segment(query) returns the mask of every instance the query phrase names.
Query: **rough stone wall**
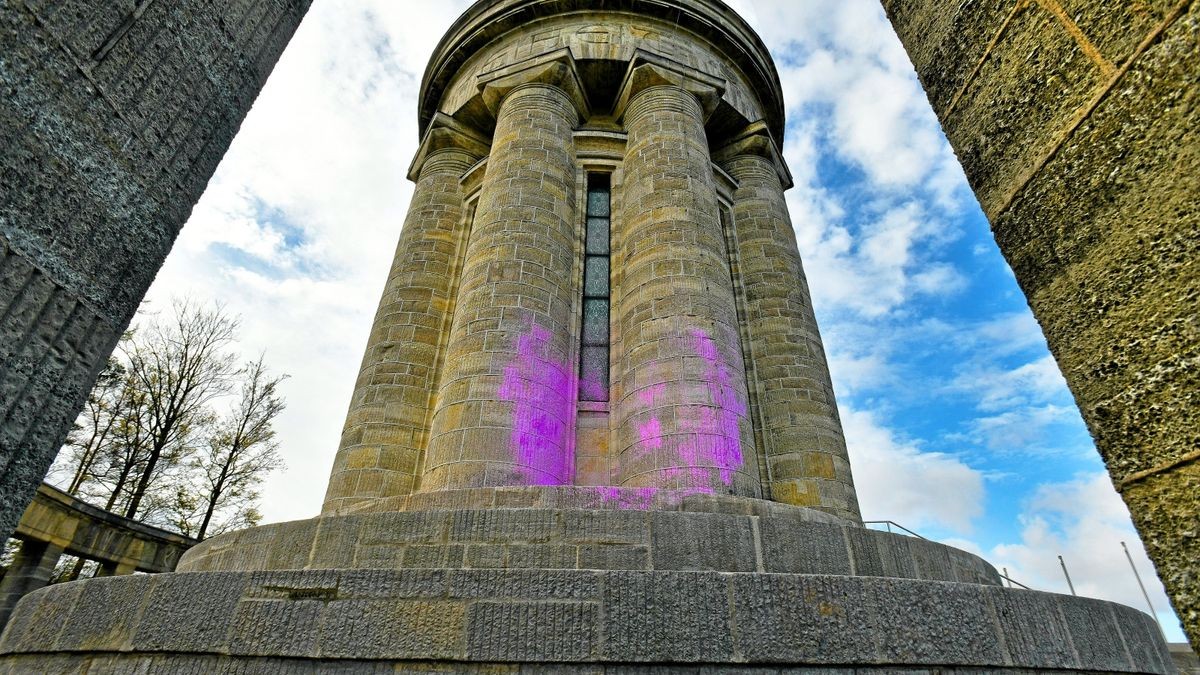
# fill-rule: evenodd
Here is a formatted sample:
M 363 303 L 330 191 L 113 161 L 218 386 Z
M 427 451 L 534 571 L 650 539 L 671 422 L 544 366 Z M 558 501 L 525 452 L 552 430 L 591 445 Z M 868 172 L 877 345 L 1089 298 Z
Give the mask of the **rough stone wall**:
M 729 259 L 720 218 L 710 154 L 703 127 L 704 111 L 694 94 L 676 85 L 651 86 L 633 96 L 623 117 L 629 137 L 624 164 L 626 176 L 614 265 L 623 271 L 614 299 L 615 320 L 620 326 L 620 342 L 614 349 L 616 432 L 621 468 L 621 485 L 628 487 L 693 488 L 749 496 L 761 494 Z
M 733 199 L 733 223 L 738 250 L 739 273 L 746 297 L 745 317 L 753 382 L 758 382 L 763 448 L 762 454 L 769 466 L 770 495 L 775 501 L 818 508 L 855 521 L 861 518 L 853 483 L 847 449 L 823 347 L 777 167 L 769 158 L 748 153 L 735 156 L 723 164 L 739 184 Z
M 1076 399 L 1113 480 L 1126 503 L 1194 645 L 1200 644 L 1200 449 L 1200 213 L 1197 180 L 1200 170 L 1200 4 L 1192 0 L 1149 0 L 1145 2 L 1089 2 L 1081 0 L 987 0 L 950 9 L 939 0 L 888 0 L 884 4 L 936 111 Z
M 538 82 L 516 84 L 499 105 L 497 126 L 467 250 L 420 490 L 523 484 L 568 485 L 573 479 L 575 348 L 578 338 L 573 311 L 579 284 L 575 281 L 575 154 L 572 131 L 580 116 L 573 101 L 560 87 Z
M 0 535 L 10 532 L 39 484 L 103 362 L 130 319 L 260 88 L 309 4 L 309 0 L 254 1 L 0 0 L 0 197 Z

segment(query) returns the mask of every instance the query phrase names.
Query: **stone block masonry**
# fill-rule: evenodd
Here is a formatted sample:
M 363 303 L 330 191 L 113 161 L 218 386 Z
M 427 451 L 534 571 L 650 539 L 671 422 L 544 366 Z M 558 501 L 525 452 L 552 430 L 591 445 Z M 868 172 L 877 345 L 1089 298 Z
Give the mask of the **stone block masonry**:
M 122 333 L 273 66 L 306 11 L 310 0 L 229 1 L 0 0 L 0 207 L 0 536 L 10 534 L 45 474 L 95 378 Z
M 885 6 L 993 228 L 994 235 L 1028 299 L 1117 488 L 1126 503 L 1194 647 L 1200 645 L 1200 335 L 1200 64 L 1200 4 L 1192 0 L 1155 0 L 1137 3 L 1054 0 L 993 0 L 950 8 L 936 0 L 887 0 Z
M 1112 603 L 1002 588 L 996 571 L 978 557 L 940 544 L 863 528 L 827 365 L 782 195 L 791 179 L 780 157 L 785 126 L 780 82 L 764 44 L 735 12 L 719 0 L 479 0 L 454 23 L 434 53 L 420 89 L 422 144 L 410 173 L 417 187 L 366 350 L 321 517 L 213 536 L 187 554 L 177 574 L 86 581 L 34 591 L 19 602 L 0 641 L 0 672 L 477 672 L 916 672 L 1169 672 L 1169 655 L 1149 616 Z M 36 309 L 11 315 L 42 326 Z M 162 1 L 134 9 L 134 18 L 149 15 Z

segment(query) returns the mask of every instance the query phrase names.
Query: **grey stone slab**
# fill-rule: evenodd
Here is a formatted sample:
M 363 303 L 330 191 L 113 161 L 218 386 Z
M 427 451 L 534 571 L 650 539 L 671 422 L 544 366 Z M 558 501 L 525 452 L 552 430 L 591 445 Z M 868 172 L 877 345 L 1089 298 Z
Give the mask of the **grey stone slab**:
M 501 569 L 507 567 L 507 552 L 505 546 L 493 544 L 475 544 L 466 547 L 465 558 L 465 566 L 474 569 Z
M 876 658 L 873 627 L 863 586 L 856 584 L 844 584 L 836 577 L 779 575 L 735 575 L 732 581 L 735 646 L 738 656 L 752 663 L 766 662 L 845 663 L 869 663 Z
M 616 570 L 642 570 L 649 569 L 649 547 L 618 544 L 590 544 L 579 546 L 579 569 Z
M 1078 666 L 1078 659 L 1070 641 L 1068 628 L 1058 609 L 1058 597 L 1051 594 L 1014 589 L 990 588 L 982 590 L 981 597 L 994 608 L 1000 632 L 1009 655 L 1015 663 L 1046 668 L 1073 668 Z
M 242 599 L 279 599 L 298 600 L 310 598 L 321 598 L 330 599 L 338 595 L 340 579 L 339 573 L 334 570 L 316 570 L 314 571 L 268 571 L 247 573 L 247 583 L 242 595 Z
M 308 565 L 317 533 L 318 520 L 314 519 L 277 524 L 267 560 L 266 569 L 304 569 Z
M 435 544 L 444 542 L 450 514 L 440 511 L 428 512 L 402 512 L 373 514 L 368 518 L 364 518 L 360 527 L 359 536 L 359 544 L 372 545 L 416 544 Z
M 648 514 L 640 511 L 606 510 L 569 510 L 563 512 L 564 529 L 566 541 L 574 543 L 603 544 L 649 544 L 649 533 Z
M 801 521 L 767 517 L 758 519 L 758 523 L 763 561 L 766 572 L 849 575 L 852 571 L 842 527 Z
M 226 649 L 229 626 L 237 604 L 249 580 L 248 574 L 216 572 L 218 573 L 160 575 L 154 579 L 142 618 L 133 639 L 144 648 L 152 650 L 205 652 Z
M 450 541 L 464 543 L 540 543 L 562 539 L 564 530 L 559 511 L 536 509 L 494 509 L 494 510 L 453 511 L 449 529 Z
M 980 587 L 949 583 L 873 578 L 866 584 L 870 591 L 864 596 L 872 616 L 881 662 L 991 666 L 1005 666 L 1005 659 L 992 617 L 982 598 Z
M 920 579 L 920 574 L 909 545 L 915 540 L 906 536 L 867 530 L 868 536 L 875 541 L 875 545 L 879 552 L 882 569 L 882 576 L 897 578 L 912 579 Z
M 507 547 L 508 567 L 513 568 L 548 569 L 576 569 L 578 558 L 578 548 L 570 545 L 544 544 L 515 544 Z
M 317 534 L 312 551 L 310 564 L 312 568 L 342 568 L 351 567 L 355 552 L 355 545 L 359 538 L 359 532 L 364 516 L 348 516 L 335 518 L 324 518 Z
M 1159 626 L 1149 614 L 1124 605 L 1114 603 L 1110 606 L 1117 618 L 1122 637 L 1133 664 L 1169 670 L 1173 661 L 1167 646 L 1163 641 Z
M 1072 641 L 1080 660 L 1080 668 L 1086 670 L 1117 670 L 1126 669 L 1130 666 L 1129 657 L 1120 636 L 1115 617 L 1108 603 L 1089 599 L 1063 596 L 1059 598 L 1060 609 L 1068 625 Z
M 851 527 L 845 529 L 845 535 L 849 543 L 851 555 L 853 559 L 855 576 L 884 576 L 884 567 L 877 540 L 872 531 L 862 527 Z
M 149 599 L 146 583 L 131 583 L 130 579 L 118 577 L 109 577 L 76 584 L 78 597 L 73 610 L 55 645 L 59 649 L 71 650 L 90 646 L 89 637 L 95 635 L 104 635 L 109 645 L 119 648 L 127 646 L 131 642 Z
M 699 573 L 611 572 L 604 575 L 604 605 L 602 658 L 611 661 L 727 662 L 732 658 L 733 650 L 729 621 L 729 594 L 726 575 Z
M 467 657 L 474 660 L 507 662 L 512 661 L 584 661 L 592 659 L 598 650 L 598 626 L 599 606 L 593 602 L 488 602 L 474 602 L 468 611 L 467 624 Z
M 323 615 L 326 599 L 315 598 L 306 600 L 296 600 L 246 599 L 239 602 L 233 619 L 229 642 L 231 651 L 238 654 L 305 657 L 316 656 L 321 632 Z
M 410 545 L 405 548 L 402 567 L 406 569 L 433 568 L 457 568 L 462 567 L 464 556 L 464 547 L 460 545 L 446 545 Z
M 563 599 L 586 600 L 599 598 L 601 594 L 600 573 L 590 571 L 543 570 L 465 570 L 448 572 L 450 598 L 509 598 L 523 600 L 540 600 Z
M 376 659 L 381 658 L 406 659 L 452 659 L 465 657 L 465 604 L 460 602 L 429 600 L 413 601 L 388 598 L 338 600 L 326 604 L 323 630 L 319 649 L 321 656 L 336 658 Z
M 951 559 L 949 547 L 934 542 L 910 538 L 907 542 L 909 551 L 917 571 L 917 577 L 922 579 L 940 581 L 953 581 L 957 580 L 957 573 Z
M 449 588 L 451 572 L 444 570 L 415 570 L 399 572 L 387 570 L 346 570 L 340 572 L 337 589 L 339 598 L 391 598 L 424 599 L 445 597 Z
M 659 512 L 651 514 L 652 536 L 651 557 L 654 570 L 710 570 L 752 572 L 757 568 L 757 559 L 749 517 L 712 514 Z
M 0 652 L 32 650 L 38 650 L 54 644 L 71 620 L 83 584 L 73 583 L 51 586 L 26 595 L 17 605 L 5 626 L 0 641 Z

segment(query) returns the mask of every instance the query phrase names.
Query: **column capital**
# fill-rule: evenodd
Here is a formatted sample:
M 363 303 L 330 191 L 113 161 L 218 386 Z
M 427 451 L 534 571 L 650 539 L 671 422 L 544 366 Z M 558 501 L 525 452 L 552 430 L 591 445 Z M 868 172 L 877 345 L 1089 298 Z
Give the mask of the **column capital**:
M 675 86 L 693 94 L 700 104 L 705 122 L 716 109 L 726 88 L 726 81 L 660 55 L 637 48 L 622 83 L 614 110 L 614 116 L 618 119 L 623 117 L 630 103 L 636 95 L 648 88 L 656 86 Z
M 774 166 L 784 190 L 790 189 L 793 185 L 792 176 L 775 140 L 765 122 L 759 121 L 749 125 L 740 133 L 713 152 L 713 160 L 737 180 L 739 178 L 730 167 L 731 162 L 739 156 L 755 156 L 765 159 Z
M 451 117 L 442 113 L 436 113 L 426 133 L 410 166 L 407 176 L 409 180 L 416 182 L 427 160 L 433 155 L 445 150 L 459 150 L 477 161 L 488 155 L 491 143 L 481 134 Z
M 532 84 L 542 84 L 558 88 L 566 94 L 580 116 L 586 118 L 589 114 L 590 109 L 585 90 L 569 48 L 562 48 L 533 57 L 478 76 L 477 82 L 484 104 L 493 115 L 497 115 L 502 102 L 509 93 L 520 86 Z

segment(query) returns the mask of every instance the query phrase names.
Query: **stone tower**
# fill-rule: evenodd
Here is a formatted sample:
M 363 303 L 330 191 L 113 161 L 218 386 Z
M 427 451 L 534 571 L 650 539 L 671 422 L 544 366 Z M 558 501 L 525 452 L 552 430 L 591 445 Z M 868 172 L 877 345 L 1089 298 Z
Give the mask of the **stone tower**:
M 779 81 L 769 54 L 752 30 L 720 0 L 480 0 L 453 25 L 434 54 L 421 87 L 421 145 L 409 174 L 417 186 L 366 350 L 320 517 L 215 536 L 187 552 L 176 574 L 91 580 L 47 588 L 21 601 L 0 644 L 0 672 L 167 670 L 193 672 L 586 672 L 891 672 L 961 667 L 998 672 L 1170 672 L 1170 658 L 1150 616 L 1113 603 L 1004 588 L 995 569 L 976 556 L 941 544 L 862 528 L 827 368 L 783 194 L 790 180 L 779 151 L 785 125 Z

